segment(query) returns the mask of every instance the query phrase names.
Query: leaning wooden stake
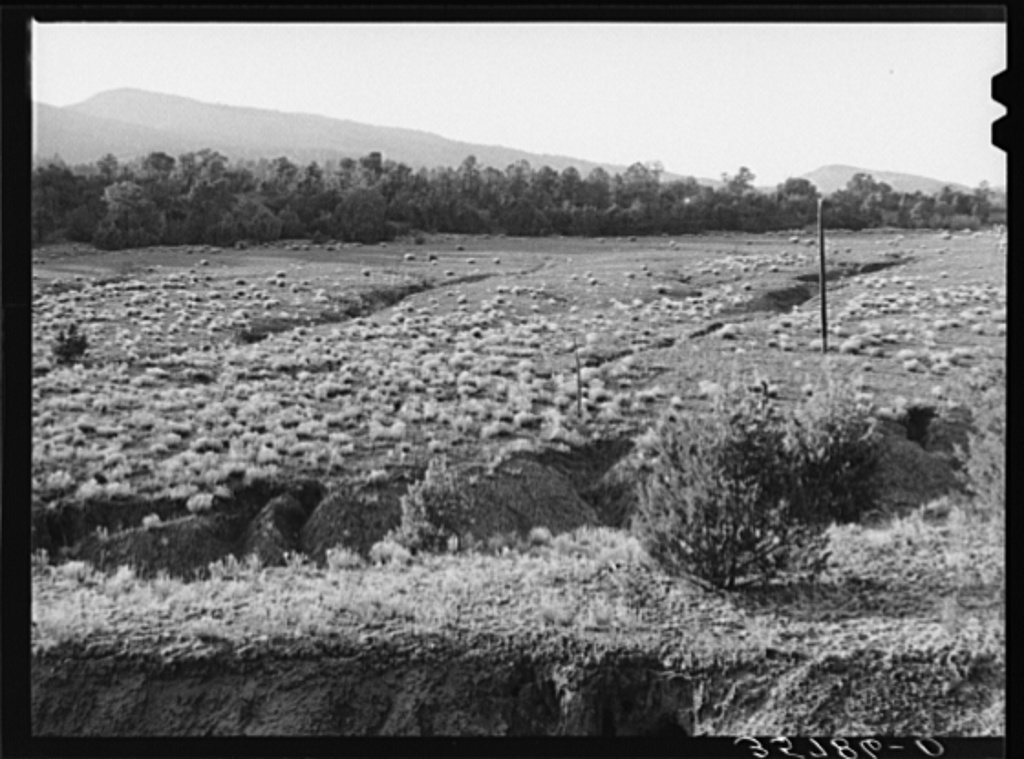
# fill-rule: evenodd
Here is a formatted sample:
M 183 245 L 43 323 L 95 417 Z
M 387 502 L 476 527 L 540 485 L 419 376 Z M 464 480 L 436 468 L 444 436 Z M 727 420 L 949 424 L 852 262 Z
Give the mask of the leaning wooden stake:
M 827 323 L 826 288 L 826 276 L 825 245 L 824 230 L 822 216 L 823 198 L 818 198 L 818 216 L 819 248 L 820 265 L 819 276 L 821 304 L 821 323 L 822 345 L 822 353 L 826 355 L 828 348 Z
M 581 377 L 581 372 L 580 361 L 578 351 L 577 339 L 574 334 L 574 348 L 576 367 L 577 389 L 577 405 L 578 417 L 582 420 L 582 411 L 581 388 L 582 384 Z

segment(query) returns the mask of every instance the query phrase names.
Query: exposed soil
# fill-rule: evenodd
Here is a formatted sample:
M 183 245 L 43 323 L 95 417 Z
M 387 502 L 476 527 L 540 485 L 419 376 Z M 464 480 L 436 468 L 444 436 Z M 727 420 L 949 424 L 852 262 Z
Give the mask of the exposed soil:
M 1006 684 L 997 664 L 976 666 L 970 685 L 947 695 L 929 660 L 913 656 L 888 663 L 907 674 L 898 680 L 878 679 L 880 656 L 866 649 L 815 660 L 774 651 L 733 661 L 681 668 L 666 667 L 658 657 L 636 650 L 616 650 L 598 642 L 548 635 L 533 640 L 448 635 L 427 637 L 379 636 L 371 641 L 317 640 L 282 642 L 236 650 L 212 640 L 162 655 L 104 651 L 99 645 L 77 657 L 39 657 L 33 663 L 33 725 L 38 735 L 188 736 L 193 735 L 645 735 L 676 736 L 759 733 L 758 725 L 774 724 L 782 734 L 828 734 L 851 718 L 883 719 L 891 735 L 921 731 L 919 698 L 938 711 L 986 704 L 985 689 Z M 940 735 L 944 724 L 930 725 Z
M 715 598 L 687 595 L 669 586 L 646 623 L 625 633 L 608 629 L 531 625 L 500 609 L 510 599 L 492 590 L 472 603 L 459 623 L 419 626 L 396 616 L 355 625 L 336 615 L 327 632 L 253 637 L 167 630 L 156 624 L 122 623 L 84 639 L 59 644 L 33 656 L 33 729 L 37 735 L 125 736 L 282 735 L 651 735 L 675 736 L 765 734 L 819 735 L 850 731 L 850 725 L 871 725 L 871 734 L 949 734 L 962 710 L 985 709 L 1005 684 L 1005 665 L 992 653 L 961 660 L 964 654 L 944 643 L 929 643 L 927 619 L 885 625 L 867 619 L 884 611 L 863 609 L 864 618 L 848 632 L 823 620 L 856 613 L 851 588 L 822 595 L 801 615 L 780 596 L 771 605 L 789 623 L 793 642 L 758 643 L 744 620 Z M 573 578 L 575 595 L 608 593 L 593 579 Z M 928 614 L 927 604 L 918 612 L 884 610 L 885 615 Z M 692 631 L 703 630 L 704 642 L 698 643 Z M 221 609 L 229 618 L 238 602 Z

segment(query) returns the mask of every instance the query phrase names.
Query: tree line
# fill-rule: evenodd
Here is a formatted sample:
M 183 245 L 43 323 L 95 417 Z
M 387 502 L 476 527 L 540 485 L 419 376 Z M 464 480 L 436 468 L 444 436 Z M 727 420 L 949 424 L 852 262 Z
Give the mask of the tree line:
M 502 233 L 514 236 L 629 236 L 697 233 L 707 231 L 760 232 L 801 228 L 815 223 L 819 190 L 805 178 L 789 178 L 770 193 L 753 188 L 754 174 L 744 166 L 734 175 L 722 174 L 722 187 L 701 186 L 694 178 L 664 182 L 660 164 L 635 163 L 619 175 L 596 167 L 584 177 L 573 166 L 558 172 L 547 166 L 535 168 L 522 159 L 501 170 L 480 165 L 471 155 L 457 168 L 415 169 L 372 152 L 363 157 L 298 166 L 286 157 L 234 162 L 215 150 L 205 149 L 177 157 L 159 151 L 123 164 L 110 154 L 95 163 L 69 167 L 58 159 L 33 171 L 31 221 L 33 245 L 60 239 L 92 244 L 107 250 L 163 245 L 264 243 L 287 238 L 373 243 L 415 233 Z M 825 197 L 824 220 L 827 227 L 856 230 L 881 226 L 912 228 L 973 228 L 1005 219 L 996 195 L 985 183 L 967 193 L 944 187 L 938 194 L 902 193 L 866 174 L 856 174 L 843 189 Z

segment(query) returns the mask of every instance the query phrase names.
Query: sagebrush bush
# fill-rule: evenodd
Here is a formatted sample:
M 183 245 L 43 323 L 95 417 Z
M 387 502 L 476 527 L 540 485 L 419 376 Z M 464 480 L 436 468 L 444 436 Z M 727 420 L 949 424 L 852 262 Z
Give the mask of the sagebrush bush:
M 78 331 L 77 324 L 73 323 L 71 325 L 60 330 L 52 346 L 52 352 L 59 364 L 70 364 L 81 358 L 88 349 L 88 341 L 86 335 Z
M 753 397 L 739 388 L 720 395 L 710 416 L 684 416 L 676 421 L 663 419 L 648 438 L 651 472 L 639 483 L 639 507 L 630 527 L 648 553 L 668 571 L 688 576 L 702 584 L 730 589 L 752 582 L 766 582 L 785 571 L 813 575 L 824 569 L 828 559 L 826 529 L 832 521 L 850 519 L 875 505 L 870 476 L 877 460 L 878 446 L 869 417 L 835 392 L 788 413 L 763 397 Z
M 1000 517 L 1005 509 L 1006 449 L 1006 388 L 1005 365 L 993 363 L 967 383 L 967 388 L 971 393 L 971 408 L 976 430 L 969 433 L 967 449 L 958 446 L 956 450 L 957 459 L 961 465 L 956 474 L 972 500 L 965 508 L 972 516 L 991 517 Z
M 461 490 L 453 473 L 448 467 L 446 456 L 432 458 L 429 464 L 423 480 L 412 485 L 401 499 L 401 523 L 393 538 L 411 550 L 431 552 L 444 552 L 449 550 L 449 541 L 453 539 L 461 544 L 473 523 L 473 503 L 466 493 Z
M 874 476 L 881 454 L 881 437 L 876 432 L 874 419 L 858 401 L 850 388 L 834 383 L 829 376 L 823 386 L 797 406 L 787 420 L 789 431 L 787 450 L 800 485 L 796 495 L 796 505 L 806 519 L 832 521 L 843 523 L 859 522 L 862 516 L 873 509 L 879 498 L 877 481 Z

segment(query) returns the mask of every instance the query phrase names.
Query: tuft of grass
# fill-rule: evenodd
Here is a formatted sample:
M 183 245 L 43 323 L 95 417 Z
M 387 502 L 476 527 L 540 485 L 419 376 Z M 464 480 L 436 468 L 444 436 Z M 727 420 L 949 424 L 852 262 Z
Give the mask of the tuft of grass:
M 352 569 L 358 569 L 364 567 L 366 562 L 358 553 L 343 546 L 337 546 L 326 550 L 326 562 L 330 571 L 340 571 Z
M 538 604 L 538 610 L 540 618 L 544 624 L 566 627 L 571 626 L 575 622 L 576 616 L 573 610 L 567 606 L 564 602 L 554 597 L 544 597 Z

